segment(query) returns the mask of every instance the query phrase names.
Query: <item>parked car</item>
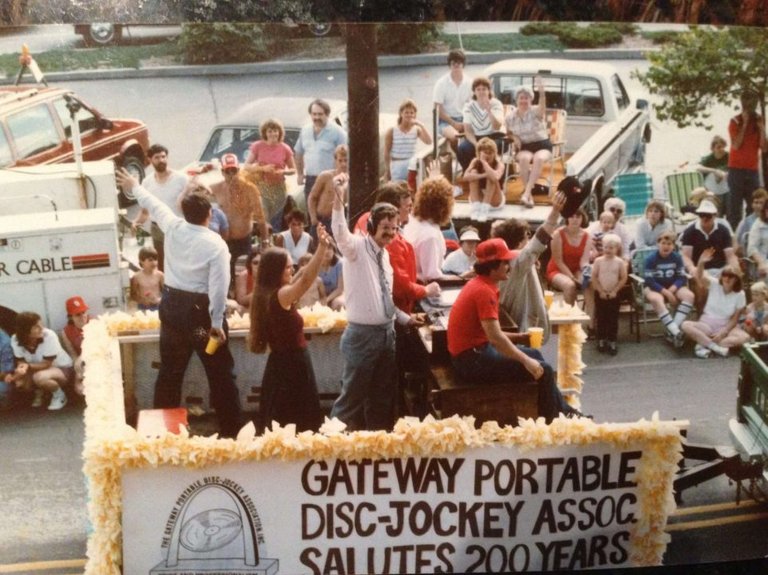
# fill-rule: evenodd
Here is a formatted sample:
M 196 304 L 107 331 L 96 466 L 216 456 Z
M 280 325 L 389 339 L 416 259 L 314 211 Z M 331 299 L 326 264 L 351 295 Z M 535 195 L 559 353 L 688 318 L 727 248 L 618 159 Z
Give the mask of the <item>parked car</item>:
M 207 171 L 205 181 L 213 185 L 221 176 L 218 170 L 209 170 L 225 153 L 234 153 L 243 163 L 247 158 L 250 145 L 260 139 L 260 125 L 262 121 L 271 118 L 279 119 L 283 124 L 285 132 L 284 141 L 293 149 L 303 126 L 310 122 L 309 107 L 314 98 L 304 97 L 269 97 L 256 100 L 241 107 L 223 122 L 213 128 L 195 164 L 186 167 L 187 173 L 191 175 Z M 348 130 L 348 115 L 347 104 L 344 100 L 326 99 L 331 109 L 329 120 Z M 381 113 L 379 117 L 380 146 L 380 173 L 383 173 L 384 134 L 388 128 L 397 124 L 397 114 Z M 296 182 L 296 175 L 287 176 L 288 192 L 296 196 L 298 204 L 303 207 L 303 194 L 296 193 L 301 189 Z
M 0 87 L 0 168 L 72 162 L 74 157 L 71 108 L 77 109 L 77 119 L 81 137 L 83 160 L 113 160 L 143 180 L 147 161 L 145 152 L 149 145 L 148 129 L 142 121 L 131 119 L 110 119 L 65 88 Z

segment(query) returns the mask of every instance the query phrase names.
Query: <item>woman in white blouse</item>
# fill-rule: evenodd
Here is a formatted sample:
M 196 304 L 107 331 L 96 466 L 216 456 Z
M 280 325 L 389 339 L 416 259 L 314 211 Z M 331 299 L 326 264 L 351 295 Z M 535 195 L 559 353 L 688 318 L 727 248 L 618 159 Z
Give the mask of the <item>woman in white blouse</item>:
M 546 92 L 541 77 L 537 76 L 535 81 L 539 99 L 537 105 L 532 105 L 534 94 L 529 88 L 522 86 L 516 91 L 516 106 L 512 107 L 505 119 L 508 136 L 512 138 L 520 171 L 521 180 L 524 186 L 521 202 L 527 207 L 533 207 L 532 190 L 534 185 L 541 175 L 544 163 L 552 158 L 552 144 L 549 138 L 545 119 L 546 105 Z
M 459 144 L 457 153 L 458 161 L 465 172 L 476 155 L 476 146 L 479 139 L 485 136 L 491 137 L 496 143 L 500 154 L 501 131 L 503 116 L 503 105 L 499 100 L 493 97 L 490 81 L 484 77 L 477 77 L 472 84 L 473 97 L 466 105 L 463 111 L 463 121 L 464 137 Z

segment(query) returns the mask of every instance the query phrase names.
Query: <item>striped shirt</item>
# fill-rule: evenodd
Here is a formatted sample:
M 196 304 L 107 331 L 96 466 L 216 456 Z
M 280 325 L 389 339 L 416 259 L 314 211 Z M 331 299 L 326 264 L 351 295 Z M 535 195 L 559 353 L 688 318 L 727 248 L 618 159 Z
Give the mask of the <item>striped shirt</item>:
M 409 159 L 414 155 L 416 148 L 418 133 L 418 126 L 413 125 L 408 132 L 403 132 L 399 126 L 393 127 L 391 157 L 394 160 L 400 160 Z
M 501 123 L 503 116 L 503 106 L 499 100 L 495 98 L 491 98 L 491 108 L 490 112 L 482 109 L 476 100 L 472 100 L 467 103 L 463 112 L 463 123 L 470 125 L 475 136 L 487 136 L 497 131 L 493 126 L 491 117 L 495 117 Z

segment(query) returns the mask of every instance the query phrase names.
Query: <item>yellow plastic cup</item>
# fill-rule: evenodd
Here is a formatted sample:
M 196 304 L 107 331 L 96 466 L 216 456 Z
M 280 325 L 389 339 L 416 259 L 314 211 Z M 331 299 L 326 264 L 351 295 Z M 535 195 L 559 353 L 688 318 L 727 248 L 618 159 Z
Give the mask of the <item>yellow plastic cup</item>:
M 544 331 L 542 327 L 529 327 L 528 331 L 530 342 L 530 346 L 535 349 L 539 349 L 543 344 L 543 335 Z
M 544 297 L 547 310 L 548 309 L 550 308 L 554 300 L 554 292 L 549 290 L 545 290 L 544 293 Z
M 220 344 L 220 340 L 214 336 L 210 336 L 205 349 L 205 353 L 209 355 L 215 354 Z

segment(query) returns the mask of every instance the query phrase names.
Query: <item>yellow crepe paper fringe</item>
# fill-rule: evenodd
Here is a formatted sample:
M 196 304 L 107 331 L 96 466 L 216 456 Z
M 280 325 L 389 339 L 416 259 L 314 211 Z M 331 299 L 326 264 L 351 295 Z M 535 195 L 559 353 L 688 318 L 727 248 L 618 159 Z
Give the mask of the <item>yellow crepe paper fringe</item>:
M 185 429 L 180 435 L 166 434 L 157 438 L 143 438 L 125 422 L 117 338 L 109 336 L 109 322 L 97 318 L 87 324 L 83 352 L 87 367 L 85 378 L 87 405 L 85 412 L 86 436 L 84 451 L 84 469 L 89 485 L 88 509 L 92 530 L 88 540 L 86 574 L 119 575 L 122 571 L 122 470 L 166 466 L 197 468 L 243 461 L 323 459 L 359 460 L 365 458 L 430 457 L 461 453 L 466 449 L 492 445 L 516 448 L 523 452 L 535 449 L 571 445 L 607 444 L 616 449 L 643 449 L 643 455 L 637 467 L 637 480 L 639 484 L 637 523 L 633 525 L 630 552 L 631 561 L 637 566 L 660 565 L 669 538 L 664 529 L 668 515 L 676 508 L 671 484 L 682 452 L 678 426 L 660 420 L 655 412 L 650 421 L 621 424 L 597 424 L 590 420 L 558 418 L 548 426 L 542 418 L 521 420 L 519 427 L 501 427 L 495 422 L 487 422 L 479 429 L 474 428 L 474 418 L 454 416 L 444 420 L 403 418 L 396 423 L 393 432 L 345 432 L 343 422 L 327 419 L 319 433 L 305 432 L 297 434 L 293 425 L 282 427 L 276 423 L 261 436 L 256 436 L 253 424 L 244 426 L 236 439 L 190 436 Z

